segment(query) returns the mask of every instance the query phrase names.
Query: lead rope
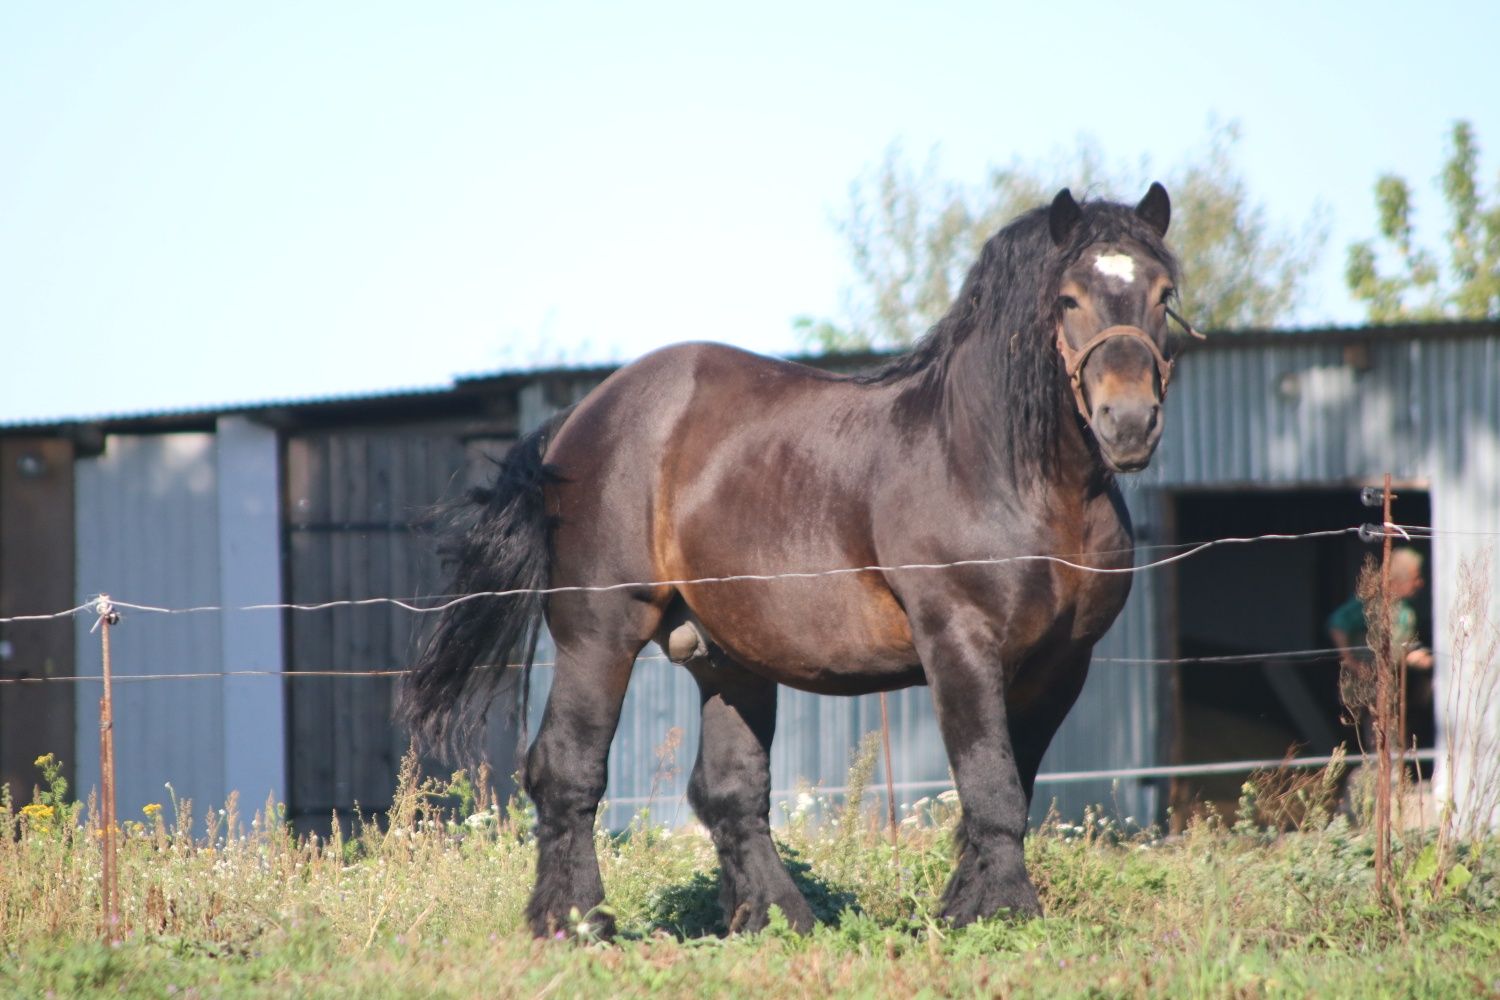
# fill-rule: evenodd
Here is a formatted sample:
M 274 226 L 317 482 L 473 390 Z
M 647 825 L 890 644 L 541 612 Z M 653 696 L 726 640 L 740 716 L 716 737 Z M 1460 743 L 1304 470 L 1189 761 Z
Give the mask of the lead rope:
M 1174 310 L 1169 307 L 1164 307 L 1167 315 L 1179 324 L 1189 336 L 1196 340 L 1203 341 L 1208 339 L 1205 335 L 1200 332 Z

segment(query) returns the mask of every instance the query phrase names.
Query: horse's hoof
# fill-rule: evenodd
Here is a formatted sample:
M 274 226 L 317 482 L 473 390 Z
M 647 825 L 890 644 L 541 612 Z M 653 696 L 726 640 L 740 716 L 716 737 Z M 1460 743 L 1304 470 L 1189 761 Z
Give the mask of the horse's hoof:
M 805 898 L 799 893 L 758 904 L 749 902 L 741 903 L 733 914 L 728 915 L 727 923 L 730 933 L 753 933 L 763 930 L 769 923 L 769 912 L 772 905 L 779 908 L 789 927 L 799 934 L 809 934 L 816 924 L 816 920 Z
M 552 913 L 527 913 L 527 922 L 533 936 L 540 939 L 588 941 L 612 941 L 616 933 L 616 923 L 613 915 L 596 909 L 581 917 L 576 908 L 571 908 L 565 917 Z
M 1020 920 L 1039 918 L 1043 913 L 1039 898 L 1030 880 L 1024 874 L 1018 879 L 1013 878 L 981 885 L 952 886 L 946 896 L 941 916 L 954 926 L 960 927 L 979 920 L 1003 917 Z

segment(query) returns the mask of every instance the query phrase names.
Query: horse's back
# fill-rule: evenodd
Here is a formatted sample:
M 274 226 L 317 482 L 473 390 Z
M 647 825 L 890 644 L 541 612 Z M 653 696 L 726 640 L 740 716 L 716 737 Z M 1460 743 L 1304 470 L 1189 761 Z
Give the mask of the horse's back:
M 879 430 L 880 410 L 870 388 L 821 371 L 720 345 L 694 343 L 661 349 L 618 371 L 585 400 L 563 426 L 547 456 L 562 478 L 554 488 L 559 519 L 553 584 L 562 585 L 820 571 L 877 562 L 870 525 L 875 455 L 890 439 Z M 834 690 L 849 673 L 891 670 L 911 681 L 910 631 L 900 608 L 877 574 L 675 586 L 670 597 L 680 596 L 714 639 L 740 660 L 786 682 Z M 896 686 L 891 677 L 875 677 L 874 686 Z
M 616 371 L 582 401 L 554 435 L 545 460 L 558 471 L 553 500 L 564 556 L 553 569 L 571 583 L 600 583 L 606 570 L 621 571 L 624 566 L 607 566 L 609 554 L 634 549 L 631 579 L 666 578 L 670 569 L 685 569 L 667 552 L 678 531 L 676 514 L 699 506 L 707 495 L 738 479 L 755 454 L 773 451 L 798 428 L 783 419 L 791 397 L 818 396 L 817 390 L 830 384 L 829 377 L 812 369 L 719 344 L 694 342 L 661 348 Z M 585 548 L 592 557 L 574 567 L 565 556 L 569 547 Z M 803 399 L 802 408 L 816 412 L 819 401 Z

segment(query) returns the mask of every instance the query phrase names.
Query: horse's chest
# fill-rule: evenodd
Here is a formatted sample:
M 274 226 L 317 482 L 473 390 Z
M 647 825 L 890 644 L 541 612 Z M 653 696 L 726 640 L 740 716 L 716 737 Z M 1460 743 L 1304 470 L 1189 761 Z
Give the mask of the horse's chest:
M 1082 529 L 1076 539 L 1078 552 L 1087 554 L 1077 560 L 1079 567 L 1068 567 L 1064 570 L 1073 626 L 1071 631 L 1075 641 L 1092 645 L 1108 630 L 1122 609 L 1130 591 L 1132 575 L 1124 571 L 1133 564 L 1132 533 L 1128 512 L 1116 494 L 1110 493 L 1085 506 L 1080 519 Z
M 1114 622 L 1124 605 L 1130 589 L 1130 576 L 1126 574 L 1108 574 L 1086 573 L 1076 592 L 1073 604 L 1073 637 L 1076 641 L 1092 643 L 1098 641 Z
M 1013 709 L 1019 709 L 1038 700 L 1049 698 L 1058 681 L 1055 671 L 1059 666 L 1077 663 L 1078 654 L 1086 654 L 1111 627 L 1123 607 L 1129 591 L 1130 575 L 1089 573 L 1069 567 L 1058 571 L 1059 585 L 1050 608 L 1051 617 L 1038 628 L 1020 630 L 1017 640 L 1007 649 L 1005 658 L 1008 688 L 1007 699 Z
M 1049 639 L 1061 639 L 1073 646 L 1094 644 L 1107 632 L 1123 608 L 1131 587 L 1131 574 L 1123 571 L 1132 565 L 1131 537 L 1127 515 L 1115 505 L 1097 503 L 1085 507 L 1077 521 L 1081 529 L 1052 540 L 1054 551 L 1078 553 L 1065 564 L 1054 564 L 1051 571 L 1053 627 Z

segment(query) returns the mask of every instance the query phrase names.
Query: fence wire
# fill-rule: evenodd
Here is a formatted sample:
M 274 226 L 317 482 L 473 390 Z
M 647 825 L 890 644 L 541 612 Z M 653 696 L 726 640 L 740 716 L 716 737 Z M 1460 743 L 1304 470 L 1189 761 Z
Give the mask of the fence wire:
M 1205 763 L 1110 769 L 1040 772 L 1036 776 L 1036 785 L 1131 780 L 1155 780 L 1179 777 L 1199 777 L 1273 770 L 1319 768 L 1339 760 L 1350 767 L 1376 762 L 1377 755 L 1373 753 L 1351 753 L 1342 755 L 1312 755 L 1303 757 L 1261 758 Z M 890 786 L 894 791 L 929 794 L 955 789 L 953 780 L 935 780 L 895 782 Z M 644 806 L 678 797 L 685 793 L 669 796 L 635 796 L 607 798 L 604 803 L 611 806 Z M 1406 750 L 1404 760 L 1422 764 L 1434 763 L 1440 755 L 1435 749 Z M 820 785 L 810 786 L 809 790 L 820 795 L 846 795 L 850 790 L 847 785 Z M 772 789 L 772 801 L 792 800 L 803 792 L 799 789 Z M 865 786 L 863 796 L 878 799 L 886 789 L 882 787 Z
M 1090 553 L 1094 558 L 1140 551 L 1178 550 L 1173 555 L 1129 567 L 1114 568 L 1091 566 L 1076 561 L 1076 557 L 1042 554 L 969 559 L 938 563 L 892 564 L 764 574 L 744 574 L 657 581 L 634 581 L 604 585 L 527 588 L 422 597 L 379 597 L 337 600 L 308 604 L 272 602 L 236 606 L 216 605 L 169 607 L 132 602 L 102 595 L 82 605 L 54 612 L 0 618 L 0 624 L 30 623 L 60 620 L 89 613 L 100 616 L 125 610 L 138 613 L 171 616 L 188 614 L 275 611 L 312 613 L 340 608 L 390 606 L 416 614 L 438 613 L 470 600 L 572 593 L 601 593 L 667 586 L 697 586 L 729 583 L 819 579 L 856 574 L 946 570 L 1044 561 L 1085 572 L 1114 575 L 1141 573 L 1171 565 L 1218 546 L 1370 534 L 1371 525 L 1297 533 L 1278 533 L 1215 539 L 1202 542 L 1160 544 Z M 1368 646 L 1315 648 L 1213 656 L 1158 658 L 1095 657 L 1094 664 L 1161 666 L 1255 664 L 1271 661 L 1311 663 L 1337 659 L 1348 653 L 1368 651 Z M 119 675 L 113 679 L 122 683 L 257 677 L 304 678 L 400 677 L 411 672 L 409 667 L 362 670 L 228 670 Z M 0 678 L 0 685 L 100 682 L 100 675 Z M 1386 532 L 1434 532 L 1428 527 L 1385 524 Z M 639 656 L 635 662 L 669 662 L 666 656 Z M 488 669 L 518 669 L 520 663 L 482 666 Z M 556 666 L 551 660 L 532 664 L 544 668 Z
M 1369 646 L 1347 646 L 1213 656 L 1162 658 L 1095 657 L 1090 663 L 1138 666 L 1255 665 L 1266 663 L 1294 666 L 1336 660 L 1348 653 L 1371 652 Z M 113 674 L 112 683 L 128 683 L 150 681 L 176 681 L 258 677 L 287 679 L 322 678 L 400 677 L 412 673 L 412 668 L 394 667 L 365 670 L 309 669 L 254 669 L 136 674 Z M 0 685 L 102 682 L 102 675 L 91 674 L 0 679 Z M 634 663 L 673 663 L 666 655 L 652 654 L 636 657 Z M 479 669 L 520 670 L 523 663 L 480 665 Z M 533 661 L 532 668 L 556 668 L 556 660 Z
M 1092 566 L 1075 561 L 1085 555 L 1029 554 L 968 559 L 937 563 L 912 563 L 759 574 L 748 573 L 665 580 L 633 581 L 599 585 L 577 585 L 543 588 L 521 588 L 424 597 L 379 597 L 337 600 L 307 604 L 272 602 L 236 606 L 202 605 L 176 608 L 131 602 L 113 597 L 106 598 L 112 609 L 164 615 L 265 611 L 315 612 L 345 607 L 393 606 L 415 614 L 439 613 L 472 600 L 528 596 L 546 596 L 574 593 L 603 593 L 631 590 L 787 580 L 808 580 L 869 573 L 923 572 L 1041 562 L 1065 566 L 1078 571 L 1102 575 L 1133 575 L 1172 565 L 1219 546 L 1370 534 L 1370 525 L 1296 533 L 1274 533 L 1150 547 L 1185 549 L 1173 555 L 1133 566 L 1116 568 Z M 41 621 L 77 616 L 89 611 L 102 613 L 103 594 L 94 601 L 58 612 L 0 618 L 0 624 Z M 1135 547 L 1086 554 L 1092 558 L 1138 551 Z M 440 603 L 422 605 L 421 601 L 436 601 Z M 1403 527 L 1389 524 L 1388 529 Z

